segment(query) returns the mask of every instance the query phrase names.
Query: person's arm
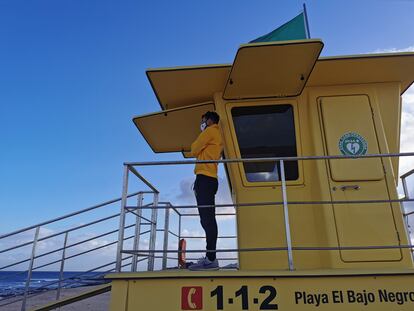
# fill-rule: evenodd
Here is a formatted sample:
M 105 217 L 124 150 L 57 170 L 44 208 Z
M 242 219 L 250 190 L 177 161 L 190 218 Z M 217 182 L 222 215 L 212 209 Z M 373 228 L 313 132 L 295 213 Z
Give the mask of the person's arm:
M 210 135 L 208 130 L 206 129 L 205 131 L 201 132 L 197 139 L 192 143 L 191 148 L 191 156 L 196 157 L 200 154 L 200 153 L 207 145 L 211 138 L 211 135 Z

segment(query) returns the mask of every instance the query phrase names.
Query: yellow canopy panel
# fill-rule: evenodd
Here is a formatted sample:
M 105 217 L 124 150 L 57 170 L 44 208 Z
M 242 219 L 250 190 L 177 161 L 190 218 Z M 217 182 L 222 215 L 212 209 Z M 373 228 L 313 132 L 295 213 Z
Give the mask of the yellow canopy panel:
M 200 123 L 202 115 L 208 111 L 214 111 L 215 107 L 213 103 L 209 102 L 182 108 L 173 109 L 146 115 L 135 117 L 133 121 L 142 135 L 155 153 L 170 152 L 187 152 L 191 150 L 191 144 L 197 137 L 200 132 Z
M 347 84 L 373 83 L 382 82 L 401 82 L 401 93 L 404 93 L 414 81 L 414 52 L 405 52 L 403 53 L 371 54 L 369 55 L 358 55 L 343 57 L 327 57 L 319 59 L 314 69 L 308 82 L 307 86 L 323 86 Z
M 322 57 L 318 59 L 306 85 L 307 86 L 324 86 L 335 85 L 401 81 L 401 94 L 414 82 L 414 52 L 401 53 L 379 54 L 348 56 L 328 57 Z M 232 67 L 229 63 L 228 65 L 200 66 L 149 70 L 147 74 L 162 109 L 168 109 L 181 107 L 212 100 L 214 93 L 223 92 Z
M 214 92 L 222 91 L 227 80 L 231 66 L 225 65 L 211 65 L 209 66 L 197 66 L 191 67 L 150 69 L 146 72 L 149 80 L 162 109 L 172 109 L 204 102 L 212 101 Z
M 227 100 L 232 99 L 245 99 L 279 97 L 288 97 L 300 95 L 310 75 L 323 47 L 322 41 L 318 40 L 302 40 L 298 41 L 286 41 L 244 45 L 239 48 L 235 59 L 222 97 Z

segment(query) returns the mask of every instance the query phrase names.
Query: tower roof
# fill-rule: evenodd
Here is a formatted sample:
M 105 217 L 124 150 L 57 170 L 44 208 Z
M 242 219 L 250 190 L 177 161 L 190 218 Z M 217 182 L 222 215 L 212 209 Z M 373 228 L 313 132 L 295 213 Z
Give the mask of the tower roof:
M 240 47 L 233 64 L 227 64 L 148 69 L 146 73 L 162 109 L 170 109 L 192 105 L 213 100 L 214 93 L 223 92 L 224 97 L 250 98 L 289 96 L 300 95 L 293 92 L 289 93 L 288 89 L 298 91 L 306 87 L 369 83 L 394 82 L 401 82 L 401 95 L 414 81 L 414 52 L 375 54 L 366 54 L 315 58 L 314 67 L 311 60 L 319 54 L 317 45 L 320 40 L 301 40 L 297 41 L 257 44 L 248 44 Z M 306 73 L 311 67 L 308 77 L 304 77 L 303 83 L 295 83 L 294 79 L 272 94 L 265 94 L 268 89 L 258 88 L 264 84 L 274 86 L 289 74 L 289 70 L 306 54 L 311 55 L 294 71 L 290 71 L 292 77 L 302 70 Z M 234 92 L 235 87 L 230 87 L 229 83 L 234 75 L 241 72 L 242 84 L 240 84 L 239 92 Z M 285 54 L 282 49 L 290 45 L 301 46 L 302 52 L 292 48 Z M 254 72 L 255 77 L 246 78 L 247 68 L 251 68 L 256 65 Z M 264 71 L 272 57 L 278 61 L 271 63 L 268 72 Z M 253 83 L 249 88 L 250 95 L 240 91 L 246 90 L 246 83 Z M 259 79 L 267 76 L 265 83 Z M 282 69 L 280 64 L 285 64 Z M 267 58 L 263 59 L 264 53 Z

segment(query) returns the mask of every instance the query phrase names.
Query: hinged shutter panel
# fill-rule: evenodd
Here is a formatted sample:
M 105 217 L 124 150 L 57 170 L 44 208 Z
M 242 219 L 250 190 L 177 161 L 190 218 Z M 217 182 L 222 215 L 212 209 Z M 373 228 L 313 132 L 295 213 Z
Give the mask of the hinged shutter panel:
M 286 97 L 299 95 L 302 91 L 318 58 L 324 44 L 319 40 L 303 40 L 299 41 L 291 41 L 244 45 L 239 48 L 228 80 L 222 97 L 227 100 L 232 99 L 265 98 L 270 97 Z
M 190 150 L 192 142 L 195 140 L 200 132 L 200 126 L 201 116 L 208 111 L 215 111 L 214 103 L 204 103 L 182 108 L 167 110 L 147 115 L 135 117 L 133 121 L 152 149 L 155 153 L 166 152 L 185 152 Z

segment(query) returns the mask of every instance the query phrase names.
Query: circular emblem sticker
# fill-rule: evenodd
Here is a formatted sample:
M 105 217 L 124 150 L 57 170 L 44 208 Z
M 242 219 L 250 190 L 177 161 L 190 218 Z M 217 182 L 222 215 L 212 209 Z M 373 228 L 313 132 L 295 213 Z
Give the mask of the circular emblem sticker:
M 338 145 L 339 149 L 343 155 L 365 155 L 367 152 L 367 142 L 362 136 L 358 134 L 353 132 L 350 132 L 345 134 L 340 138 L 339 143 Z

